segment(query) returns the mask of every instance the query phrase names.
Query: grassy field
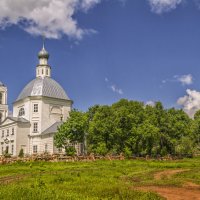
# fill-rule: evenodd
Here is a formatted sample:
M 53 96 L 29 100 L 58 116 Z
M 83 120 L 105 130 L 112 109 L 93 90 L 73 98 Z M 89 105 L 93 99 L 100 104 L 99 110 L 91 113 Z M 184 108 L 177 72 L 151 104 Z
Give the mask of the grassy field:
M 41 162 L 17 163 L 9 165 L 0 165 L 0 181 L 1 185 L 0 190 L 0 199 L 9 199 L 22 200 L 26 199 L 31 200 L 55 199 L 84 200 L 86 199 L 91 200 L 103 199 L 107 200 L 116 199 L 125 199 L 129 200 L 134 199 L 145 200 L 147 199 L 152 200 L 163 199 L 155 193 L 136 190 L 136 187 L 153 185 L 159 186 L 163 185 L 175 187 L 181 187 L 186 182 L 191 182 L 195 184 L 200 184 L 200 158 L 195 158 L 191 159 L 185 159 L 177 161 L 143 161 L 135 160 L 113 161 L 78 162 L 65 162 L 53 163 Z M 176 174 L 171 177 L 166 177 L 163 175 L 159 180 L 154 177 L 157 172 L 167 170 L 173 170 L 175 169 L 181 169 L 186 171 Z

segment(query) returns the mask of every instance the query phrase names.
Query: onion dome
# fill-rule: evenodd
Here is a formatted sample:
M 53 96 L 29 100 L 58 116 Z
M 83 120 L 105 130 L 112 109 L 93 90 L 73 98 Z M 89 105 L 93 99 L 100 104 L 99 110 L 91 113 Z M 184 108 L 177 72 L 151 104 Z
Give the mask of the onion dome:
M 38 53 L 38 57 L 39 59 L 46 58 L 44 59 L 49 59 L 49 54 L 44 47 L 44 44 L 42 50 Z

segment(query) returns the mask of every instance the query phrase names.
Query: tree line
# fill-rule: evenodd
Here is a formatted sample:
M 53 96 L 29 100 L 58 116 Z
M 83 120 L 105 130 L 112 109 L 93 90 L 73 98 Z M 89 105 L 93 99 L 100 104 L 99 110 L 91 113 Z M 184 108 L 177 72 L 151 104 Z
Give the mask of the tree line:
M 163 106 L 161 102 L 157 102 L 153 105 L 145 105 L 144 103 L 136 101 L 131 101 L 124 99 L 122 99 L 116 103 L 115 103 L 110 106 L 106 105 L 96 105 L 91 107 L 85 112 L 75 110 L 71 110 L 69 119 L 60 126 L 57 133 L 54 138 L 56 147 L 60 147 L 65 148 L 67 154 L 75 150 L 70 145 L 76 143 L 81 143 L 85 144 L 85 150 L 88 154 L 93 153 L 97 155 L 116 154 L 124 153 L 128 157 L 133 156 L 155 156 L 159 155 L 164 156 L 168 154 L 174 155 L 181 154 L 192 154 L 199 151 L 200 145 L 200 111 L 197 111 L 193 119 L 188 116 L 183 110 L 174 108 L 166 109 Z

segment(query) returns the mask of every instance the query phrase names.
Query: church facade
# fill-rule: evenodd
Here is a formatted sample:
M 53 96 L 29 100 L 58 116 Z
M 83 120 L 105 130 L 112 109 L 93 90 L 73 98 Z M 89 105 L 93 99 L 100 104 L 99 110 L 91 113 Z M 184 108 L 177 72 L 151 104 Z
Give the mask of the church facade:
M 51 78 L 51 68 L 48 63 L 49 53 L 45 49 L 43 44 L 42 50 L 38 53 L 39 63 L 36 67 L 36 78 L 27 84 L 21 92 L 13 104 L 13 112 L 12 116 L 8 116 L 7 93 L 7 89 L 5 85 L 0 82 L 0 155 L 2 155 L 6 152 L 14 156 L 18 155 L 21 149 L 23 149 L 24 154 L 30 155 L 34 154 L 38 154 L 46 152 L 53 154 L 63 150 L 61 149 L 57 149 L 54 144 L 54 136 L 57 131 L 57 129 L 69 116 L 73 103 L 64 90 L 55 80 Z M 76 148 L 78 153 L 80 152 L 77 144 Z

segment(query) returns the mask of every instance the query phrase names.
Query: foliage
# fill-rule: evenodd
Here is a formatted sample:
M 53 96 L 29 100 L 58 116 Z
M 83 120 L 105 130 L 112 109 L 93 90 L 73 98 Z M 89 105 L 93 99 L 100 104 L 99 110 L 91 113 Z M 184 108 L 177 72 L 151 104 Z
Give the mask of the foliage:
M 128 157 L 135 155 L 138 156 L 144 156 L 148 155 L 153 156 L 161 155 L 164 156 L 170 154 L 190 154 L 194 152 L 194 149 L 200 149 L 200 111 L 195 114 L 194 119 L 189 118 L 187 114 L 182 110 L 172 108 L 168 109 L 164 108 L 161 102 L 156 102 L 154 106 L 142 104 L 142 102 L 132 101 L 122 99 L 110 106 L 106 105 L 96 105 L 90 108 L 85 112 L 74 110 L 70 113 L 70 117 L 58 130 L 58 132 L 55 137 L 55 143 L 57 147 L 65 147 L 69 145 L 69 143 L 79 142 L 83 143 L 87 140 L 88 153 L 93 153 L 103 155 L 110 153 L 118 154 L 123 153 Z
M 74 156 L 76 153 L 76 149 L 74 147 L 70 146 L 69 147 L 65 147 L 65 151 L 66 155 L 70 156 Z
M 58 128 L 58 134 L 55 135 L 55 145 L 59 148 L 66 148 L 71 143 L 79 142 L 83 142 L 84 141 L 84 137 L 87 129 L 87 117 L 85 113 L 77 111 L 78 110 L 73 110 L 70 112 L 70 116 L 69 119 Z
M 7 147 L 3 154 L 4 157 L 6 158 L 10 158 L 11 156 L 10 152 L 9 154 Z
M 19 155 L 18 155 L 20 158 L 24 157 L 24 153 L 23 149 L 20 149 Z

